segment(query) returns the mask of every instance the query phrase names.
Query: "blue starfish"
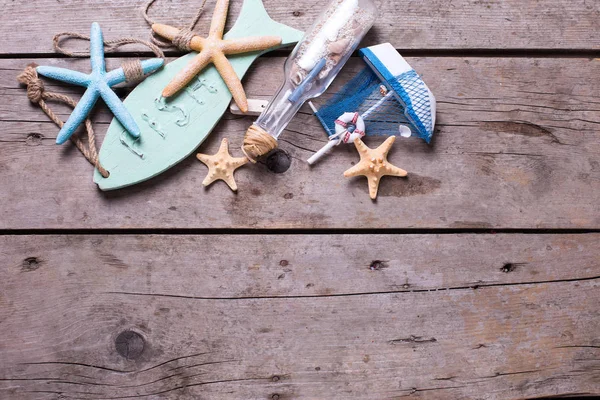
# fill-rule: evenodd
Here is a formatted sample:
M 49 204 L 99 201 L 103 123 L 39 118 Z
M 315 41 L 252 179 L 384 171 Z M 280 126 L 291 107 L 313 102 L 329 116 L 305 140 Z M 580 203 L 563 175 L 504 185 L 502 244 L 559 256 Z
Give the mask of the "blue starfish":
M 110 87 L 126 81 L 123 67 L 107 73 L 105 64 L 103 35 L 98 23 L 93 23 L 91 28 L 90 43 L 90 55 L 92 71 L 89 75 L 83 73 L 62 68 L 42 66 L 36 68 L 40 75 L 75 85 L 86 87 L 87 89 L 58 135 L 56 142 L 61 145 L 68 140 L 87 117 L 97 101 L 101 96 L 116 118 L 134 138 L 138 138 L 141 132 L 134 119 Z M 142 62 L 142 68 L 145 74 L 153 72 L 163 65 L 164 59 L 157 58 L 148 60 Z

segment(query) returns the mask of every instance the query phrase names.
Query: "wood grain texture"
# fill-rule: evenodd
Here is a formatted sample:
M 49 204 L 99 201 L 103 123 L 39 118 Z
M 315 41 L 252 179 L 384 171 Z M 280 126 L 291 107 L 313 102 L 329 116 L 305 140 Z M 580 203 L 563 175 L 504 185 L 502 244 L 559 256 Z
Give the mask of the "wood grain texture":
M 292 167 L 284 174 L 273 174 L 263 165 L 241 168 L 236 175 L 240 194 L 233 195 L 223 183 L 204 190 L 200 186 L 207 169 L 192 157 L 150 182 L 113 193 L 100 193 L 92 182 L 92 169 L 73 147 L 60 148 L 53 144 L 57 129 L 40 110 L 30 105 L 14 77 L 29 60 L 0 60 L 0 94 L 4 100 L 0 106 L 0 187 L 11 189 L 0 191 L 0 229 L 151 228 L 570 228 L 595 229 L 600 228 L 600 128 L 600 62 L 596 59 L 454 58 L 408 58 L 438 98 L 438 132 L 431 147 L 416 138 L 396 141 L 389 161 L 408 170 L 409 179 L 383 178 L 377 203 L 369 200 L 366 182 L 362 178 L 346 179 L 341 174 L 359 160 L 355 148 L 341 146 L 312 169 L 304 161 L 325 143 L 325 133 L 306 107 L 293 121 L 281 138 L 280 146 L 292 156 Z M 251 98 L 269 98 L 281 80 L 283 58 L 262 58 L 248 76 L 245 86 Z M 227 115 L 200 150 L 208 154 L 216 152 L 222 137 L 229 137 L 233 156 L 240 156 L 243 135 L 253 118 Z M 363 66 L 361 60 L 352 60 L 328 93 L 334 92 Z M 37 63 L 57 65 L 86 68 L 85 61 L 38 59 Z M 100 107 L 95 117 L 101 139 L 111 115 Z M 48 88 L 71 94 L 73 89 L 48 83 Z M 371 138 L 366 144 L 376 147 L 383 139 Z M 60 116 L 66 117 L 69 111 L 63 109 Z M 109 59 L 112 67 L 120 60 Z M 330 94 L 316 101 L 322 103 Z
M 593 0 L 541 0 L 524 2 L 519 0 L 426 0 L 388 1 L 376 0 L 380 13 L 379 20 L 364 42 L 369 45 L 390 41 L 396 48 L 413 49 L 600 49 L 600 28 L 597 22 L 600 17 L 600 4 Z M 111 0 L 100 3 L 80 0 L 20 2 L 4 0 L 0 20 L 0 31 L 3 37 L 12 39 L 0 42 L 0 54 L 52 53 L 51 39 L 53 34 L 64 31 L 68 20 L 68 31 L 87 32 L 91 23 L 95 21 L 100 23 L 108 38 L 127 36 L 147 38 L 150 30 L 141 16 L 141 9 L 147 0 Z M 327 0 L 264 0 L 265 7 L 275 20 L 302 30 L 308 29 L 328 2 Z M 179 27 L 190 22 L 200 2 L 159 1 L 151 11 L 151 16 L 159 22 Z M 240 10 L 242 0 L 232 1 L 228 26 L 231 27 Z M 205 12 L 198 26 L 198 32 L 207 33 L 211 12 Z M 207 10 L 213 10 L 215 1 L 207 2 Z
M 0 359 L 0 397 L 14 399 L 269 399 L 348 399 L 453 398 L 506 399 L 582 393 L 600 395 L 600 262 L 599 234 L 563 235 L 427 235 L 175 236 L 0 236 Z

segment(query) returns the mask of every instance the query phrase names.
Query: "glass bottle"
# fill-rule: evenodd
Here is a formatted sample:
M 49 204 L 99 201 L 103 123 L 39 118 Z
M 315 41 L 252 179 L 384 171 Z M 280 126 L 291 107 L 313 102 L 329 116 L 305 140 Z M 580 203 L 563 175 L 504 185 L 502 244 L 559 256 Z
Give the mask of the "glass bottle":
M 246 136 L 247 140 L 251 131 L 270 135 L 273 139 L 266 140 L 274 144 L 259 151 L 253 150 L 244 143 L 244 150 L 250 161 L 276 146 L 276 140 L 306 101 L 322 94 L 329 86 L 360 43 L 362 39 L 373 25 L 377 16 L 377 10 L 373 0 L 333 0 L 312 27 L 298 43 L 285 63 L 284 72 L 285 80 L 277 93 L 250 129 Z

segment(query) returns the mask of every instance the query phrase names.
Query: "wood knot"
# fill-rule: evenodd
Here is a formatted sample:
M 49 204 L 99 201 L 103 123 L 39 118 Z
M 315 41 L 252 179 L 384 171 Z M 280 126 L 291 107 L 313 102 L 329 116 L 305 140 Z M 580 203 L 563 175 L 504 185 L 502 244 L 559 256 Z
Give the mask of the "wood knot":
M 266 165 L 269 170 L 277 174 L 284 173 L 290 168 L 291 164 L 291 158 L 288 153 L 280 149 L 276 149 L 269 154 L 266 160 Z
M 115 346 L 118 353 L 125 358 L 129 360 L 133 360 L 137 359 L 141 356 L 144 351 L 145 347 L 145 341 L 143 337 L 138 333 L 131 330 L 127 330 L 120 333 L 115 340 Z
M 370 269 L 370 270 L 374 271 L 381 270 L 385 268 L 388 268 L 388 266 L 384 261 L 378 260 L 373 260 L 369 267 Z
M 36 257 L 29 257 L 24 259 L 22 263 L 21 270 L 24 272 L 31 272 L 36 270 L 39 269 L 42 263 L 42 260 Z
M 514 271 L 518 268 L 517 267 L 523 266 L 527 263 L 506 263 L 501 267 L 500 271 L 505 273 L 509 273 Z
M 26 144 L 30 146 L 38 146 L 42 144 L 43 136 L 42 134 L 38 133 L 29 133 L 26 138 Z

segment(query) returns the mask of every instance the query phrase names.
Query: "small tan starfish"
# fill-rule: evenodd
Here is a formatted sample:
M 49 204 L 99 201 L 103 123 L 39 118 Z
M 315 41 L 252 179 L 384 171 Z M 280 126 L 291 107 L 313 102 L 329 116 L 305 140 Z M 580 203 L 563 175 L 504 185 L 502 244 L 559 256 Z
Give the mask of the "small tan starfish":
M 163 91 L 162 96 L 166 98 L 170 97 L 182 90 L 193 78 L 212 62 L 215 66 L 224 80 L 240 110 L 245 113 L 248 109 L 246 96 L 242 84 L 233 67 L 226 56 L 267 49 L 281 44 L 283 38 L 276 36 L 251 37 L 227 40 L 223 40 L 223 34 L 230 0 L 217 0 L 208 37 L 204 38 L 196 35 L 190 35 L 191 40 L 187 47 L 200 53 L 185 67 L 179 72 Z M 179 37 L 181 31 L 176 28 L 161 24 L 153 24 L 152 29 L 158 35 L 171 41 Z
M 396 136 L 390 136 L 385 142 L 376 149 L 372 149 L 365 145 L 359 137 L 354 142 L 354 143 L 360 155 L 361 159 L 359 163 L 353 167 L 347 170 L 344 174 L 345 177 L 350 177 L 362 175 L 368 178 L 369 190 L 371 199 L 376 200 L 378 189 L 381 177 L 388 175 L 391 176 L 406 177 L 408 172 L 391 164 L 387 159 L 387 155 L 396 139 Z
M 237 191 L 237 185 L 234 178 L 234 171 L 248 162 L 247 157 L 239 158 L 235 158 L 231 156 L 229 152 L 228 139 L 224 138 L 222 141 L 219 151 L 215 155 L 197 154 L 197 159 L 209 167 L 209 173 L 203 182 L 203 186 L 208 186 L 218 180 L 224 180 L 233 191 Z

